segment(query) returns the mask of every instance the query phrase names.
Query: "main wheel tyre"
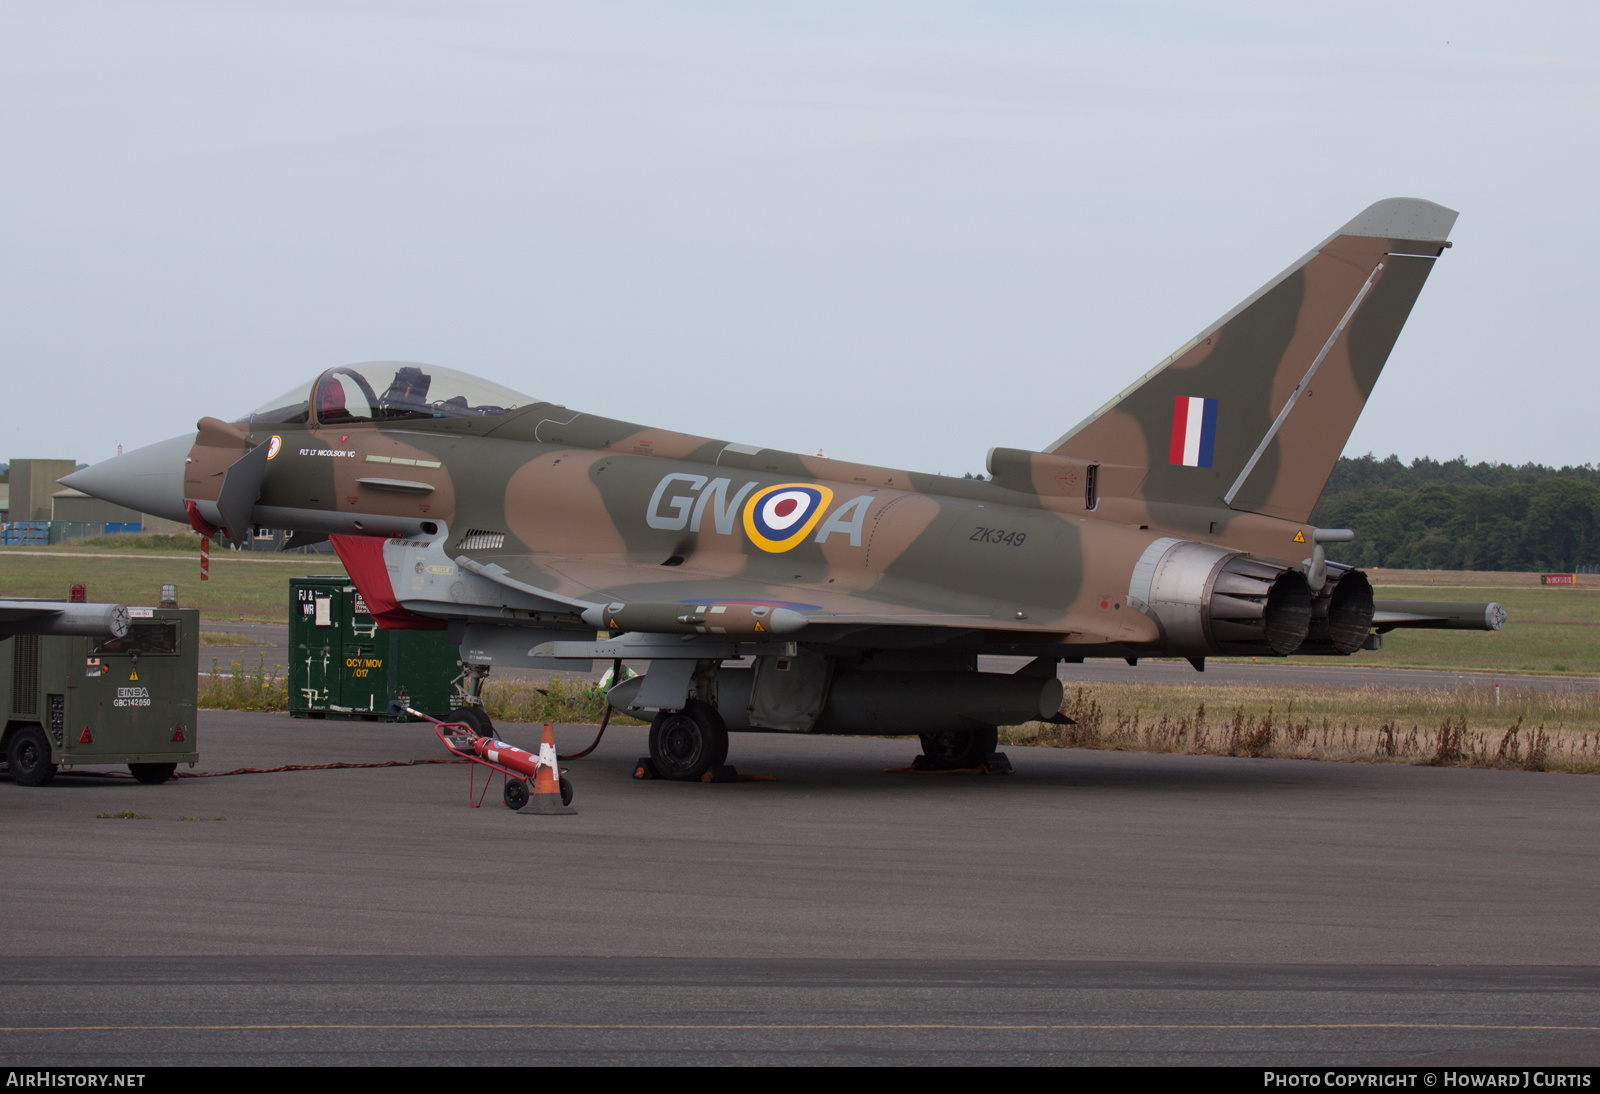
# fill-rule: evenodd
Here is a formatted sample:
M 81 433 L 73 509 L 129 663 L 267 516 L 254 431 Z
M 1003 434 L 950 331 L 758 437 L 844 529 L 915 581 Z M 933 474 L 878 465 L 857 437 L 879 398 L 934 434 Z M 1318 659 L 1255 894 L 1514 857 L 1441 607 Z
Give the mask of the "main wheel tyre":
M 919 735 L 924 754 L 936 767 L 957 770 L 975 768 L 986 762 L 990 753 L 996 750 L 998 741 L 997 730 L 991 727 L 983 729 L 939 732 Z
M 649 737 L 650 757 L 658 772 L 665 778 L 686 781 L 697 781 L 707 772 L 722 765 L 726 760 L 728 740 L 726 726 L 715 708 L 701 701 L 694 700 L 681 712 L 658 712 L 652 722 Z
M 529 802 L 529 792 L 526 784 L 523 780 L 511 779 L 506 783 L 503 796 L 506 806 L 513 810 L 520 810 Z
M 136 780 L 144 784 L 160 784 L 169 781 L 173 776 L 177 767 L 177 763 L 134 763 L 128 765 L 131 773 Z
M 559 777 L 559 785 L 561 800 L 563 806 L 570 806 L 573 798 L 573 784 L 567 776 L 564 774 Z
M 56 775 L 57 766 L 50 761 L 51 753 L 49 743 L 42 729 L 32 726 L 19 729 L 14 735 L 6 752 L 11 776 L 21 786 L 42 786 L 50 782 Z

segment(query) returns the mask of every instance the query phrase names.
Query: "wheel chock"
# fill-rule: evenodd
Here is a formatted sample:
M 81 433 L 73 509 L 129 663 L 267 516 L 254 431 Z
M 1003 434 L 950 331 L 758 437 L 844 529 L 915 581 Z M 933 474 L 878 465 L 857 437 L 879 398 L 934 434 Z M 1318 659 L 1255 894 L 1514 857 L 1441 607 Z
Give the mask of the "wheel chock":
M 1015 772 L 1006 754 L 999 752 L 989 754 L 985 761 L 974 767 L 960 768 L 951 768 L 920 754 L 915 759 L 909 767 L 886 769 L 886 773 L 907 774 L 959 775 L 1009 774 Z
M 703 774 L 699 780 L 703 783 L 766 782 L 776 782 L 776 776 L 762 775 L 740 774 L 733 765 L 722 765 Z M 637 780 L 655 780 L 664 778 L 649 757 L 641 757 L 636 761 L 632 777 Z

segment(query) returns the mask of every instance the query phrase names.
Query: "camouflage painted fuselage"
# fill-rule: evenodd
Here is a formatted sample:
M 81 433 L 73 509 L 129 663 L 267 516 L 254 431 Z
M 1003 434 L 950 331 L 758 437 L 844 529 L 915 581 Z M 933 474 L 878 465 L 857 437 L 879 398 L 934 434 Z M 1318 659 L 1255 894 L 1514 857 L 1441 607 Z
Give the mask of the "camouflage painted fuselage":
M 260 523 L 347 534 L 422 536 L 426 524 L 449 533 L 448 552 L 506 568 L 519 582 L 578 601 L 669 603 L 748 600 L 798 605 L 813 623 L 951 627 L 982 633 L 986 644 L 1148 645 L 1161 639 L 1156 623 L 1125 605 L 1132 566 L 1151 543 L 1165 536 L 1207 542 L 1293 563 L 1307 552 L 1312 529 L 1301 523 L 1203 505 L 1152 505 L 1140 497 L 1133 475 L 1122 484 L 1102 476 L 1094 510 L 1087 509 L 1081 468 L 1066 467 L 1043 491 L 1032 481 L 954 479 L 744 447 L 582 414 L 541 403 L 486 420 L 259 428 L 248 437 L 251 445 L 280 440 L 255 507 Z M 187 473 L 190 499 L 216 502 L 225 472 L 246 450 L 245 425 L 204 434 Z M 771 488 L 799 485 L 818 492 L 816 504 L 781 540 L 752 527 L 751 514 Z
M 504 664 L 636 655 L 657 664 L 690 662 L 625 693 L 626 708 L 673 712 L 700 697 L 734 728 L 805 729 L 912 724 L 883 712 L 924 698 L 916 718 L 939 720 L 942 693 L 963 710 L 949 725 L 993 725 L 1048 704 L 1050 692 L 973 671 L 978 651 L 1035 657 L 1022 676 L 1055 680 L 1054 663 L 1091 656 L 1210 655 L 1348 654 L 1375 643 L 1373 626 L 1498 626 L 1498 606 L 1457 605 L 1449 623 L 1376 604 L 1365 575 L 1326 559 L 1325 546 L 1351 537 L 1306 523 L 1456 217 L 1452 211 L 1412 198 L 1376 203 L 1046 450 L 992 449 L 986 479 L 957 479 L 777 451 L 638 425 L 536 401 L 447 370 L 393 362 L 331 369 L 280 408 L 233 423 L 203 418 L 183 470 L 182 503 L 193 525 L 239 537 L 250 523 L 330 535 L 384 624 L 458 627 L 465 660 Z M 125 487 L 95 467 L 71 483 L 106 497 Z M 755 657 L 757 668 L 733 675 L 719 700 L 717 665 L 735 656 Z M 124 468 L 157 467 L 167 450 L 154 446 Z M 948 681 L 881 676 L 887 671 L 955 673 Z

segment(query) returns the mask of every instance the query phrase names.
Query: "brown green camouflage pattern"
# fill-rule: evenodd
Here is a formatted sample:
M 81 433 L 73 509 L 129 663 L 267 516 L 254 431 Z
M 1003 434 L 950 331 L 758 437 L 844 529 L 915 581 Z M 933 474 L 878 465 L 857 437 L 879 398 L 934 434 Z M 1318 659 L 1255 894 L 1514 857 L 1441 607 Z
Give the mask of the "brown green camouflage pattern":
M 1045 451 L 996 448 L 989 459 L 990 481 L 959 479 L 745 446 L 536 403 L 490 417 L 400 422 L 202 423 L 184 475 L 184 495 L 212 525 L 226 523 L 216 507 L 235 462 L 264 443 L 272 446 L 251 519 L 275 526 L 437 543 L 439 592 L 407 597 L 427 583 L 390 565 L 396 596 L 423 614 L 451 618 L 449 590 L 458 574 L 492 572 L 510 588 L 539 591 L 568 610 L 539 613 L 508 600 L 501 621 L 581 627 L 587 605 L 629 604 L 668 632 L 705 624 L 677 624 L 673 606 L 742 602 L 786 607 L 804 617 L 800 639 L 845 648 L 948 647 L 1068 658 L 1189 652 L 1164 641 L 1167 624 L 1144 603 L 1129 603 L 1137 561 L 1159 540 L 1187 541 L 1227 548 L 1296 571 L 1309 567 L 1314 529 L 1306 522 L 1456 217 L 1449 209 L 1414 199 L 1391 199 L 1370 208 Z M 1170 461 L 1176 398 L 1215 400 L 1215 439 L 1209 468 Z M 756 498 L 786 485 L 801 491 L 804 535 L 757 534 Z

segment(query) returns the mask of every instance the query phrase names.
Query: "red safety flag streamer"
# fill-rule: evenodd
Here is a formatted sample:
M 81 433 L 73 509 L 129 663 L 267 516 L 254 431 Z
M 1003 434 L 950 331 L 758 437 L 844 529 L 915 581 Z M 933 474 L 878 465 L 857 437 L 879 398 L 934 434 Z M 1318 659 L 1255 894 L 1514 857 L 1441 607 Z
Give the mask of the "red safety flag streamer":
M 200 546 L 201 550 L 200 557 L 200 579 L 203 581 L 209 580 L 210 546 L 211 541 L 209 537 L 202 537 Z

